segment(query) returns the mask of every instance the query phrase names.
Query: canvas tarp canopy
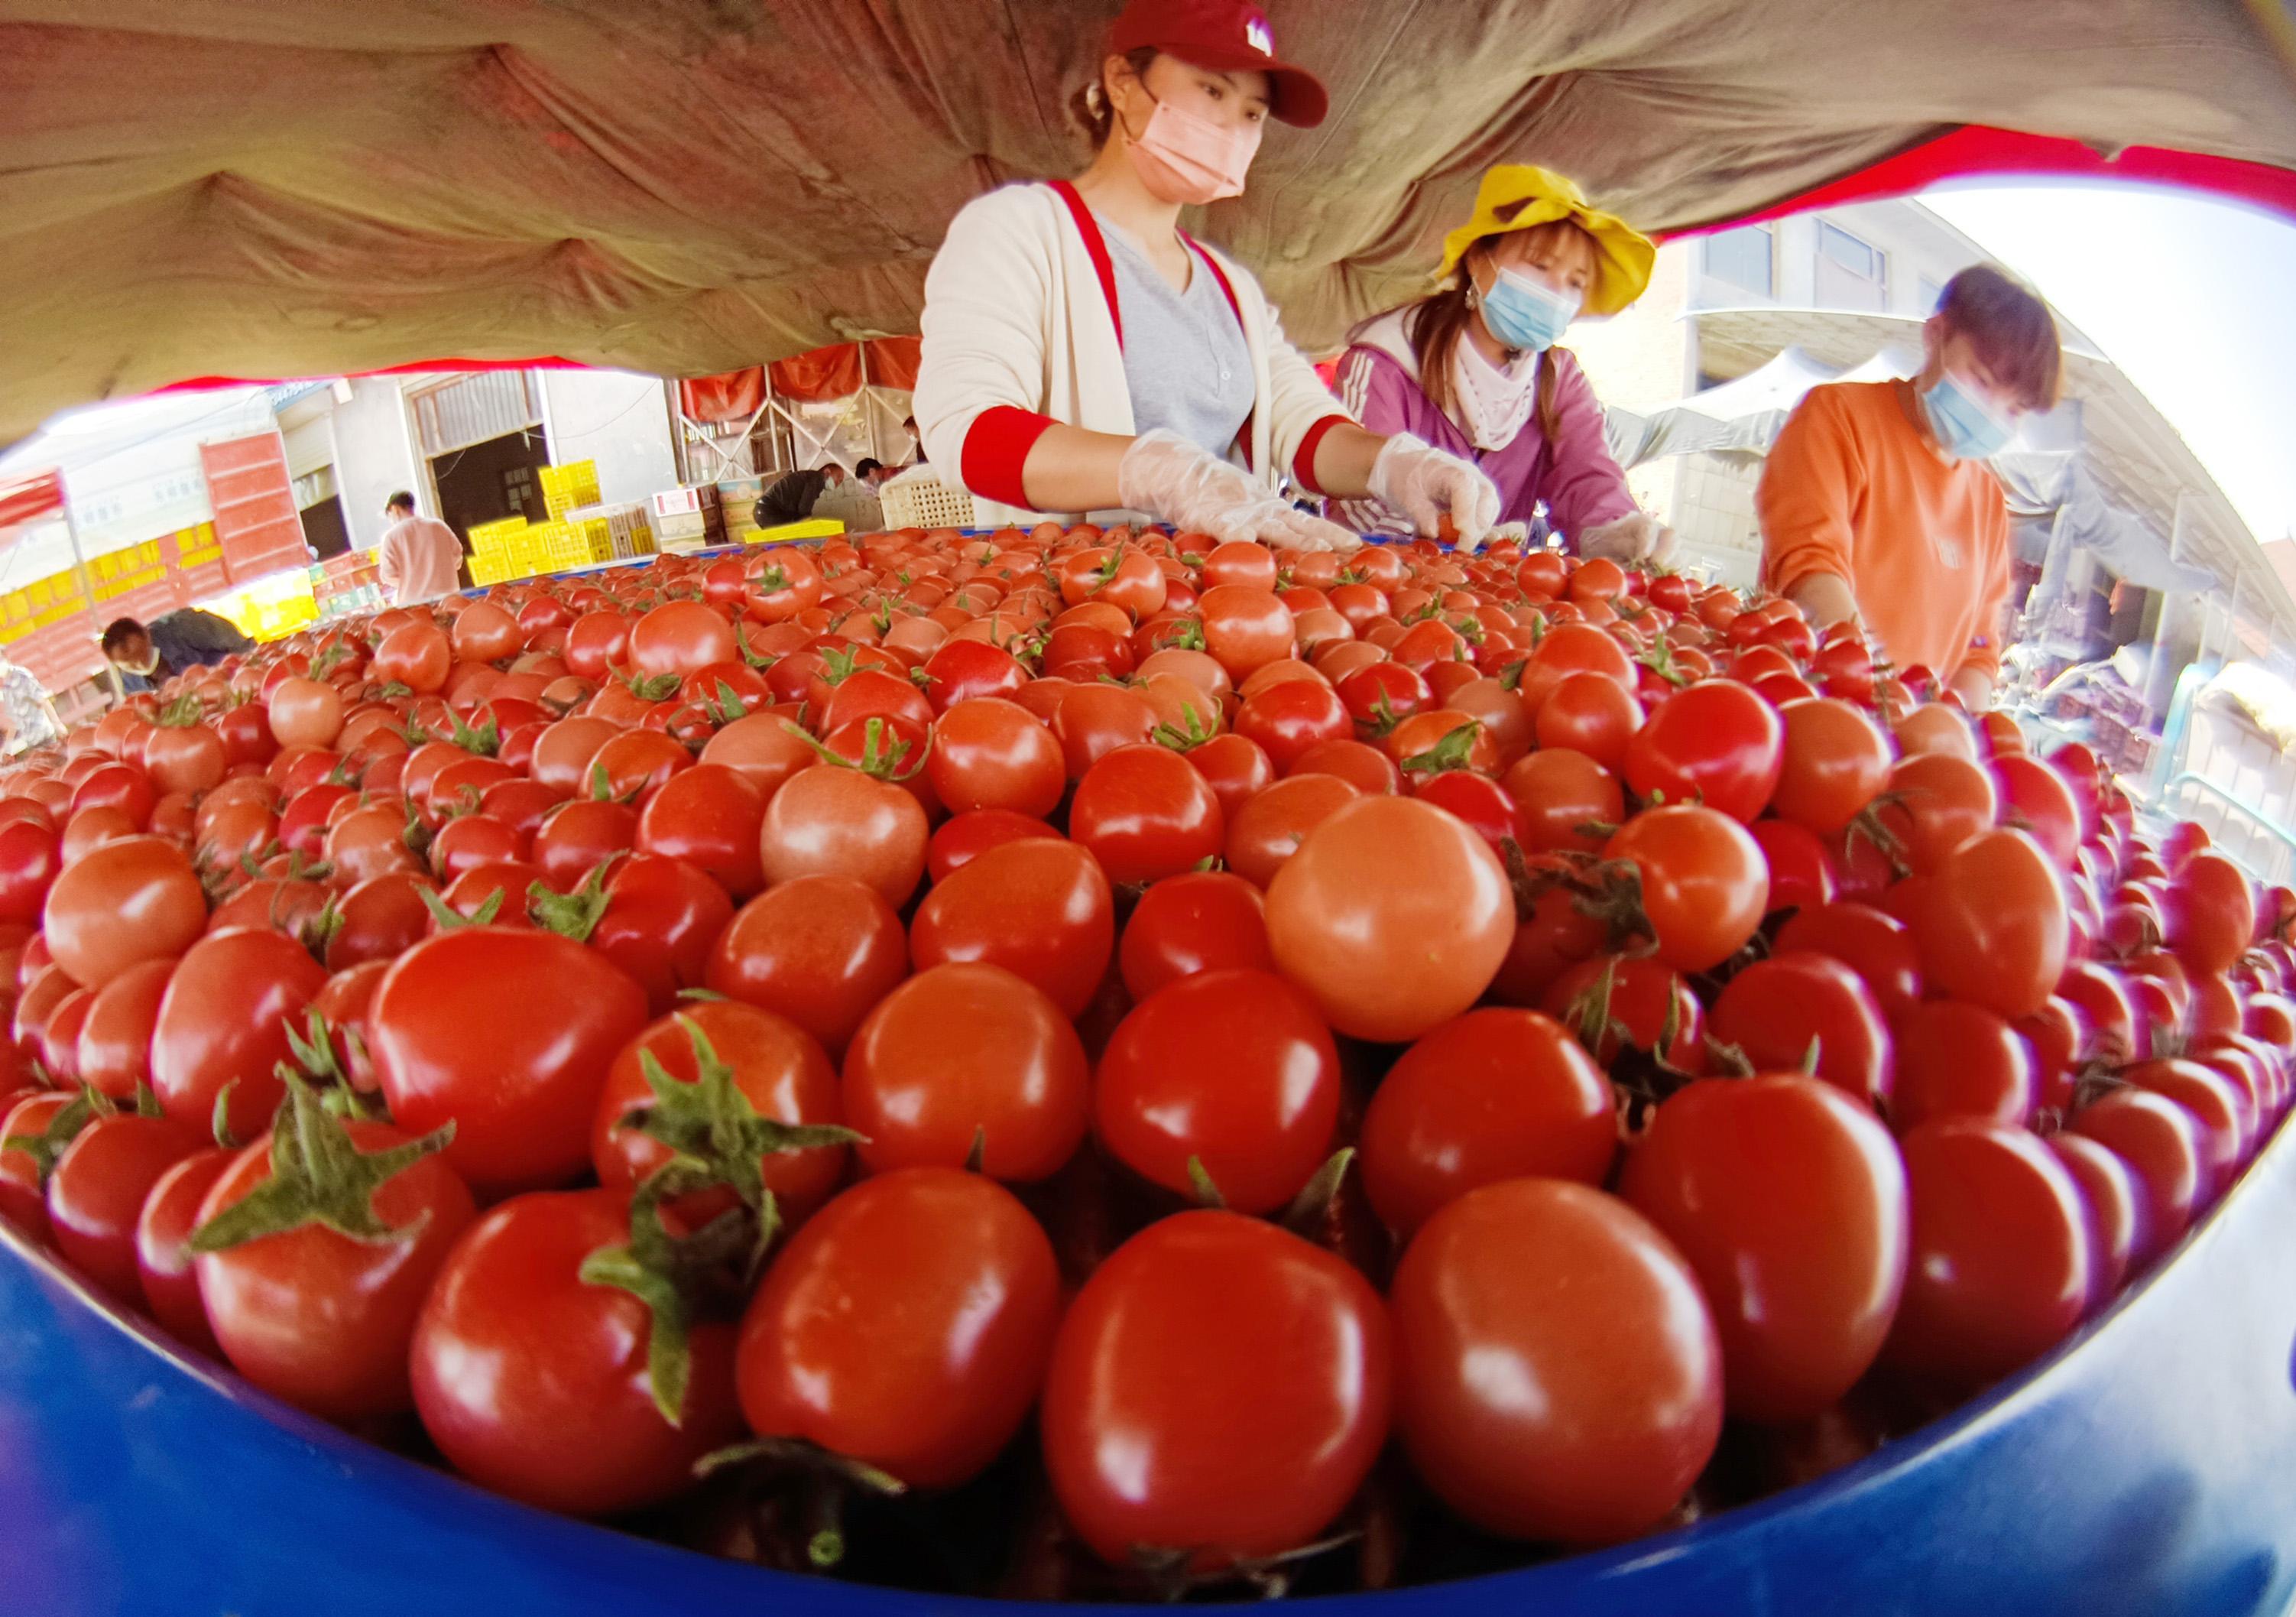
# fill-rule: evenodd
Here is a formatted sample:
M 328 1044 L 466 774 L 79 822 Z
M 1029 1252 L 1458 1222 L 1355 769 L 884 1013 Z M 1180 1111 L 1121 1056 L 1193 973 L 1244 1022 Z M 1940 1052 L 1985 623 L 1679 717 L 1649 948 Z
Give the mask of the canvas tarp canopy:
M 924 271 L 954 209 L 1003 180 L 1075 171 L 1087 152 L 1065 108 L 1100 56 L 1115 0 L 0 0 L 0 443 L 63 406 L 199 378 L 310 376 L 442 361 L 544 358 L 697 376 L 915 325 Z M 1882 164 L 1863 185 L 1909 190 L 1942 171 L 2071 168 L 2179 177 L 2296 211 L 2296 31 L 2281 0 L 1909 0 L 1886 4 L 1807 0 L 1275 0 L 1273 21 L 1283 53 L 1327 78 L 1334 114 L 1320 130 L 1271 132 L 1245 198 L 1210 209 L 1201 228 L 1259 270 L 1303 347 L 1328 349 L 1357 318 L 1415 294 L 1485 166 L 1510 158 L 1548 163 L 1649 228 L 1690 227 L 1753 212 Z

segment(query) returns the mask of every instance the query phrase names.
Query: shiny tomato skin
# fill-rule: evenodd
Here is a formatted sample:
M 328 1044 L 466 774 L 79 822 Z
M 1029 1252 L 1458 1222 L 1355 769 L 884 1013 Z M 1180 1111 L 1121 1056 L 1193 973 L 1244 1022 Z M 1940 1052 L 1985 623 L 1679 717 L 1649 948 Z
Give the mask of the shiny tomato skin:
M 1267 911 L 1270 947 L 1281 973 L 1307 989 L 1329 1025 L 1353 1037 L 1384 1042 L 1412 1040 L 1472 1005 L 1493 980 L 1513 940 L 1515 923 L 1513 894 L 1497 858 L 1474 832 L 1439 808 L 1406 798 L 1365 797 L 1345 804 L 1309 832 L 1269 883 Z
M 670 1148 L 628 1123 L 633 1113 L 655 1103 L 643 1058 L 650 1055 L 668 1077 L 680 1083 L 698 1082 L 701 1063 L 688 1025 L 699 1030 L 718 1059 L 732 1070 L 734 1085 L 761 1117 L 789 1124 L 842 1124 L 844 1119 L 835 1072 L 816 1040 L 788 1020 L 735 1000 L 693 1002 L 649 1025 L 616 1055 L 602 1089 L 590 1132 L 590 1157 L 603 1187 L 628 1192 L 671 1159 Z M 765 1153 L 760 1159 L 761 1178 L 786 1227 L 801 1223 L 830 1196 L 844 1176 L 849 1152 L 842 1145 Z M 723 1196 L 696 1207 L 701 1221 L 722 1209 Z
M 51 883 L 45 901 L 43 933 L 58 965 L 80 985 L 99 989 L 125 969 L 144 960 L 179 956 L 204 932 L 209 907 L 187 854 L 175 843 L 160 837 L 132 836 L 104 843 L 62 869 Z
M 1141 1545 L 1185 1551 L 1199 1572 L 1283 1553 L 1313 1541 L 1341 1510 L 1367 1474 L 1387 1436 L 1392 1391 L 1391 1330 L 1377 1293 L 1343 1260 L 1273 1225 L 1228 1211 L 1205 1210 L 1167 1217 L 1128 1239 L 1086 1280 L 1060 1326 L 1050 1362 L 1040 1416 L 1046 1467 L 1062 1512 L 1087 1545 L 1112 1565 L 1128 1566 Z
M 947 707 L 933 726 L 933 746 L 925 761 L 925 772 L 940 800 L 954 813 L 995 808 L 1041 819 L 1054 811 L 1064 795 L 1068 779 L 1065 756 L 1052 729 L 1016 702 L 994 697 L 978 697 Z
M 1693 973 L 1710 970 L 1735 954 L 1758 930 L 1768 907 L 1768 873 L 1759 847 L 1740 823 L 1714 809 L 1684 804 L 1673 804 L 1637 813 L 1604 843 L 1604 858 L 1631 862 L 1639 871 L 1642 905 L 1660 960 L 1677 970 Z
M 1600 850 L 1611 830 L 1625 818 L 1625 797 L 1618 778 L 1592 758 L 1570 749 L 1541 749 L 1512 764 L 1500 783 L 1520 808 L 1521 842 L 1527 852 Z
M 898 915 L 875 890 L 847 878 L 816 875 L 775 886 L 742 907 L 718 937 L 704 980 L 711 990 L 786 1017 L 820 1041 L 833 1060 L 840 1057 L 869 1010 L 908 973 L 906 943 Z
M 220 1355 L 199 1290 L 194 1260 L 184 1244 L 199 1222 L 199 1211 L 211 1187 L 240 1154 L 234 1150 L 210 1146 L 182 1160 L 162 1172 L 146 1194 L 135 1227 L 135 1255 L 141 1297 L 156 1320 L 184 1343 L 203 1352 Z
M 2210 977 L 2227 972 L 2255 939 L 2253 890 L 2244 871 L 2221 853 L 2197 852 L 2177 870 L 2169 886 L 2163 919 L 2166 942 L 2194 974 Z
M 121 973 L 94 995 L 80 1027 L 77 1059 L 78 1078 L 113 1101 L 133 1102 L 138 1083 L 150 1083 L 152 1038 L 166 988 L 177 965 L 174 960 L 145 961 Z
M 599 1095 L 614 1056 L 649 1021 L 646 995 L 636 981 L 594 951 L 549 932 L 473 925 L 426 939 L 395 963 L 377 989 L 370 1012 L 370 1043 L 381 1087 L 398 1125 L 416 1135 L 454 1121 L 457 1132 L 443 1155 L 480 1195 L 489 1198 L 564 1182 L 589 1166 L 589 1133 Z
M 987 963 L 952 963 L 923 970 L 893 990 L 867 1015 L 847 1052 L 843 1068 L 843 1106 L 849 1124 L 865 1137 L 857 1153 L 873 1174 L 925 1166 L 965 1168 L 980 1142 L 980 1171 L 999 1181 L 1029 1182 L 1050 1178 L 1072 1157 L 1087 1127 L 1089 1071 L 1083 1046 L 1070 1022 L 1041 990 L 1008 970 Z
M 1660 793 L 1669 804 L 1697 801 L 1741 823 L 1752 821 L 1767 806 L 1780 778 L 1785 728 L 1775 709 L 1751 689 L 1729 679 L 1713 679 L 1685 687 L 1659 706 L 1635 734 L 1628 746 L 1625 779 L 1636 797 L 1646 801 Z
M 2000 829 L 1979 833 L 1944 857 L 1911 919 L 1924 974 L 1933 989 L 1987 1007 L 2011 1020 L 2030 1014 L 2045 1005 L 2062 974 L 2069 953 L 2070 921 L 2058 876 L 2038 845 L 2021 831 Z
M 1473 1189 L 1435 1213 L 1406 1250 L 1388 1293 L 1396 1339 L 1397 1427 L 1415 1470 L 1447 1505 L 1483 1530 L 1511 1538 L 1593 1544 L 1621 1539 L 1652 1527 L 1672 1511 L 1712 1454 L 1723 1424 L 1722 1358 L 1714 1326 L 1692 1272 L 1665 1236 L 1626 1203 L 1587 1186 L 1554 1179 L 1516 1178 Z
M 819 765 L 793 776 L 767 803 L 760 828 L 760 866 L 769 887 L 814 874 L 847 876 L 868 883 L 896 906 L 907 902 L 922 875 L 930 829 L 928 817 L 915 797 L 902 787 L 849 768 Z
M 401 1239 L 360 1242 L 315 1222 L 193 1259 L 209 1322 L 226 1357 L 253 1384 L 312 1414 L 340 1422 L 394 1413 L 409 1406 L 407 1346 L 417 1312 L 448 1253 L 477 1212 L 471 1191 L 439 1153 L 419 1158 L 374 1191 L 372 1209 Z M 202 1224 L 237 1202 L 269 1178 L 271 1145 L 265 1139 L 245 1148 L 213 1184 L 198 1211 Z M 353 1145 L 365 1153 L 386 1150 L 415 1137 L 400 1128 L 356 1120 L 346 1124 Z
M 1781 773 L 1770 803 L 1775 813 L 1823 836 L 1836 835 L 1889 784 L 1892 752 L 1886 736 L 1857 706 L 1835 697 L 1791 701 L 1781 710 L 1783 731 Z
M 1267 935 L 1264 897 L 1251 883 L 1227 871 L 1185 873 L 1155 883 L 1144 893 L 1125 923 L 1117 959 L 1127 989 L 1136 1002 L 1168 983 L 1202 971 L 1226 968 L 1274 969 Z
M 1247 803 L 1275 780 L 1274 769 L 1264 751 L 1250 739 L 1229 732 L 1219 735 L 1188 750 L 1184 755 L 1211 788 L 1231 825 Z
M 1406 1239 L 1441 1207 L 1480 1185 L 1521 1177 L 1554 1178 L 1599 1186 L 1606 1179 L 1618 1147 L 1612 1094 L 1601 1071 L 1563 1026 L 1538 1011 L 1488 1007 L 1469 1012 L 1421 1036 L 1388 1071 L 1365 1114 L 1360 1145 L 1364 1182 L 1373 1206 L 1390 1229 Z
M 1790 820 L 1766 817 L 1747 828 L 1750 835 L 1761 851 L 1769 874 L 1767 906 L 1770 914 L 1813 908 L 1832 903 L 1840 893 L 1833 853 L 1816 833 Z
M 1329 1032 L 1305 993 L 1264 971 L 1226 970 L 1196 973 L 1168 985 L 1130 1011 L 1111 1038 L 1094 1079 L 1095 1132 L 1110 1153 L 1142 1177 L 1180 1195 L 1193 1194 L 1191 1160 L 1199 1162 L 1228 1207 L 1258 1215 L 1281 1210 L 1302 1189 L 1330 1152 L 1341 1102 L 1340 1059 Z
M 152 1032 L 150 1068 L 152 1090 L 166 1115 L 189 1129 L 209 1128 L 219 1093 L 236 1080 L 226 1105 L 229 1130 L 241 1141 L 262 1133 L 285 1091 L 274 1069 L 291 1056 L 288 1033 L 303 1031 L 306 1007 L 326 983 L 327 973 L 298 941 L 275 931 L 244 930 L 216 933 L 193 947 L 178 964 L 161 997 Z
M 1738 1047 L 1758 1071 L 1799 1071 L 1816 1046 L 1815 1075 L 1871 1106 L 1887 1102 L 1892 1092 L 1895 1061 L 1891 1031 L 1877 1003 L 1857 974 L 1841 962 L 1814 952 L 1780 950 L 1737 973 L 1715 1000 L 1707 1022 L 1710 1036 L 1721 1043 Z
M 635 840 L 637 851 L 682 859 L 714 878 L 737 904 L 762 891 L 765 880 L 759 862 L 759 833 L 767 795 L 750 776 L 727 766 L 701 763 L 675 776 L 652 796 L 640 814 Z
M 2001 1017 L 1982 1007 L 1939 998 L 1908 1007 L 1893 1022 L 1898 1054 L 1898 1083 L 1891 1105 L 1892 1124 L 1901 1132 L 1939 1117 L 1974 1117 L 2020 1127 L 2030 1121 L 2038 1101 L 2038 1076 L 2030 1044 Z
M 690 1487 L 694 1462 L 740 1432 L 733 1383 L 734 1328 L 714 1321 L 695 1326 L 689 1335 L 692 1366 L 681 1425 L 668 1425 L 655 1406 L 647 1365 L 652 1318 L 644 1304 L 626 1290 L 581 1281 L 579 1267 L 593 1252 L 628 1243 L 626 1198 L 611 1190 L 521 1194 L 493 1208 L 472 1226 L 442 1269 L 420 1313 L 409 1357 L 414 1402 L 427 1432 L 456 1470 L 492 1490 L 537 1506 L 578 1515 L 603 1515 L 659 1502 Z
M 1888 1017 L 1922 1000 L 1924 988 L 1917 949 L 1909 929 L 1900 921 L 1875 907 L 1850 899 L 1842 899 L 1814 908 L 1802 910 L 1787 921 L 1774 942 L 1775 952 L 1808 950 L 1839 959 L 1858 975 Z
M 1181 754 L 1152 743 L 1120 747 L 1101 756 L 1078 782 L 1069 813 L 1070 836 L 1093 854 L 1112 885 L 1138 887 L 1182 874 L 1219 856 L 1226 834 L 1225 817 L 1210 787 Z
M 734 919 L 735 907 L 722 885 L 684 859 L 640 853 L 616 863 L 603 884 L 607 905 L 586 938 L 588 948 L 619 968 L 644 990 L 651 1010 L 659 1016 L 672 1009 L 683 989 L 703 987 L 716 943 Z
M 1287 774 L 1300 755 L 1320 742 L 1349 738 L 1354 729 L 1349 710 L 1332 687 L 1318 678 L 1290 679 L 1259 690 L 1245 700 L 1234 717 L 1235 732 L 1260 744 L 1279 775 Z
M 995 1181 L 955 1169 L 916 1167 L 880 1174 L 841 1193 L 797 1233 L 775 1260 L 742 1322 L 736 1384 L 745 1419 L 761 1436 L 797 1438 L 884 1470 L 914 1488 L 955 1487 L 979 1473 L 1011 1441 L 1036 1400 L 1062 1311 L 1059 1274 L 1051 1243 L 1026 1207 Z
M 1043 990 L 1068 1018 L 1080 1014 L 1102 984 L 1115 948 L 1114 907 L 1109 882 L 1088 850 L 1070 842 L 1028 838 L 988 850 L 931 890 L 916 909 L 910 937 L 910 958 L 918 970 L 953 961 L 984 961 L 1007 968 Z
M 1721 1342 L 1727 1407 L 1739 1418 L 1768 1423 L 1811 1418 L 1838 1400 L 1872 1365 L 1886 1337 L 1904 1282 L 1908 1245 L 1906 1180 L 1895 1145 L 1873 1114 L 1833 1086 L 1792 1073 L 1699 1080 L 1666 1099 L 1628 1153 L 1620 1193 L 1673 1241 L 1700 1280 Z
M 152 1186 L 167 1170 L 209 1145 L 209 1136 L 165 1118 L 144 1117 L 129 1112 L 92 1120 L 56 1160 L 46 1190 L 52 1235 L 60 1253 L 116 1301 L 135 1309 L 144 1301 L 136 1265 L 135 1233 L 143 1205 Z
M 1976 1119 L 1940 1119 L 1912 1130 L 1901 1140 L 1911 1211 L 1910 1258 L 1905 1291 L 1883 1360 L 1914 1377 L 1949 1386 L 1972 1387 L 2011 1373 L 2048 1350 L 2073 1329 L 2087 1305 L 2092 1278 L 2086 1207 L 2071 1178 L 2055 1156 L 2024 1129 Z

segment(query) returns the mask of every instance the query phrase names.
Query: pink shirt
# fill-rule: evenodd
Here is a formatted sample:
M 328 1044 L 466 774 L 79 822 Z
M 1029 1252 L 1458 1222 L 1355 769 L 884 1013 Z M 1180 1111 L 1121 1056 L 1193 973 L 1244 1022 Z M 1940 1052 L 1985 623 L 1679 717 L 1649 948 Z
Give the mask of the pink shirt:
M 458 589 L 463 553 L 460 542 L 451 528 L 435 519 L 416 515 L 398 521 L 386 531 L 377 552 L 378 570 L 396 605 L 417 604 L 434 600 Z

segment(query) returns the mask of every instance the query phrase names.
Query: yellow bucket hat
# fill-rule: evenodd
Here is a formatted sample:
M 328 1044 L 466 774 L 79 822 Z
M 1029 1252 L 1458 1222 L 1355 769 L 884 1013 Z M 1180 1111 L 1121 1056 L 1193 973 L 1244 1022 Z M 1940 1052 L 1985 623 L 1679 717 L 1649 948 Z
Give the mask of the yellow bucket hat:
M 1656 250 L 1652 241 L 1613 215 L 1593 208 L 1575 182 L 1550 170 L 1531 165 L 1508 164 L 1490 168 L 1480 184 L 1473 214 L 1466 224 L 1447 234 L 1439 280 L 1448 280 L 1469 249 L 1478 241 L 1565 218 L 1582 227 L 1596 243 L 1596 276 L 1584 303 L 1585 314 L 1611 315 L 1635 302 L 1649 282 Z

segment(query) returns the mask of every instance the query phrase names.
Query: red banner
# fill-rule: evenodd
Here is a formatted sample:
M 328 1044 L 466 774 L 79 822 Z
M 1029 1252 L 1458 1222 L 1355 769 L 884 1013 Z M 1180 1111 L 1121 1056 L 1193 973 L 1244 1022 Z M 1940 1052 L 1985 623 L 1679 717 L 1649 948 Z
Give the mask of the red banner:
M 824 347 L 771 365 L 680 382 L 680 410 L 690 420 L 705 423 L 739 422 L 754 415 L 761 406 L 768 369 L 773 390 L 780 398 L 800 402 L 824 402 L 853 395 L 864 386 L 861 345 L 850 342 Z M 916 336 L 873 339 L 866 345 L 866 385 L 913 391 L 917 378 L 921 343 Z
M 66 506 L 61 472 L 52 471 L 16 483 L 0 485 L 0 545 L 12 541 L 11 530 L 62 516 Z
M 754 365 L 741 370 L 709 376 L 679 381 L 679 412 L 690 421 L 708 423 L 744 422 L 758 414 L 764 401 L 765 368 Z

